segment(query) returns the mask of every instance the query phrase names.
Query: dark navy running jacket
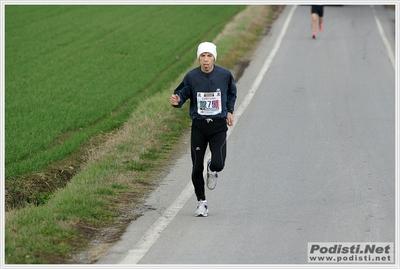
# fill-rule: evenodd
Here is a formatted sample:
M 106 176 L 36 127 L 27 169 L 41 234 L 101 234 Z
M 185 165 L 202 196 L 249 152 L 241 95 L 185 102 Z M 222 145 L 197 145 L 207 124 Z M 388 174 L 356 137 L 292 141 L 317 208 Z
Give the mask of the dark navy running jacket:
M 237 95 L 237 89 L 232 75 L 229 70 L 214 64 L 214 69 L 209 73 L 202 72 L 200 66 L 188 72 L 179 86 L 175 89 L 174 94 L 177 94 L 180 98 L 180 103 L 174 107 L 180 108 L 185 103 L 187 99 L 190 99 L 190 115 L 191 119 L 223 118 L 226 118 L 228 111 L 233 111 Z M 201 93 L 211 93 L 214 92 L 221 92 L 221 112 L 215 115 L 205 115 L 199 114 L 198 97 Z

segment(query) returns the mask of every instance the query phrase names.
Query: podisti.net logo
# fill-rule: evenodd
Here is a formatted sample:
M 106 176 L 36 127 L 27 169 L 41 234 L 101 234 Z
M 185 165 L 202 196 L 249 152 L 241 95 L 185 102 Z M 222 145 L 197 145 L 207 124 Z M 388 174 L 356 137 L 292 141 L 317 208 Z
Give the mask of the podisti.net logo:
M 311 263 L 386 263 L 394 263 L 394 246 L 393 242 L 349 242 L 344 243 L 332 242 L 308 242 L 308 262 Z

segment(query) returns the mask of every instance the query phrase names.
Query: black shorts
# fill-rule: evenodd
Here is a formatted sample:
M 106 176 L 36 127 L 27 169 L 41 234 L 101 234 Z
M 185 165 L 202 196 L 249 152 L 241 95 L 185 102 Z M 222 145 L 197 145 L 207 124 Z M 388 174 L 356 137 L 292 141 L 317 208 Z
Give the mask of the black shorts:
M 315 13 L 318 14 L 319 17 L 323 17 L 324 9 L 323 10 L 323 5 L 312 5 L 311 8 L 311 14 Z

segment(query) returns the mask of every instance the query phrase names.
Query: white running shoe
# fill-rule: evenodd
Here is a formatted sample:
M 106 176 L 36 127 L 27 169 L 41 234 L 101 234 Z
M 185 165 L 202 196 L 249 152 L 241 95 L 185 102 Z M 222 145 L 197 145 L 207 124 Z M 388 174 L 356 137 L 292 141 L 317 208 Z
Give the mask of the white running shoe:
M 211 158 L 207 161 L 207 173 L 206 184 L 208 189 L 212 190 L 216 187 L 217 183 L 217 180 L 218 176 L 217 172 L 213 172 L 210 170 Z
M 200 216 L 207 217 L 208 213 L 208 208 L 207 201 L 205 200 L 200 200 L 199 202 L 198 200 L 197 208 L 195 214 L 196 217 Z

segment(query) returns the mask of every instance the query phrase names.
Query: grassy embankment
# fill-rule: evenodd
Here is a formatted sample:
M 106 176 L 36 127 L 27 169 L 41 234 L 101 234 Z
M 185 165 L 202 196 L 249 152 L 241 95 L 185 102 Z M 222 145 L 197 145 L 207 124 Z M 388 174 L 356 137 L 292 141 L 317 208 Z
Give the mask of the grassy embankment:
M 21 175 L 39 172 L 50 164 L 62 159 L 79 149 L 82 154 L 82 144 L 88 153 L 85 163 L 65 188 L 47 194 L 40 206 L 31 205 L 7 212 L 5 233 L 6 239 L 5 257 L 7 263 L 62 263 L 68 261 L 70 254 L 85 248 L 92 236 L 103 227 L 113 225 L 127 205 L 136 205 L 154 187 L 162 169 L 174 152 L 172 148 L 179 140 L 190 124 L 186 109 L 172 109 L 168 103 L 168 96 L 185 71 L 192 66 L 197 44 L 204 40 L 213 40 L 230 18 L 245 7 L 225 6 L 207 6 L 207 14 L 216 13 L 216 21 L 206 22 L 196 6 L 115 6 L 111 7 L 91 6 L 7 6 L 6 12 L 6 186 L 9 179 L 27 179 Z M 272 8 L 264 15 L 265 10 L 256 7 L 249 16 L 237 21 L 234 29 L 216 42 L 219 49 L 218 64 L 231 68 L 255 44 L 274 13 Z M 90 147 L 84 143 L 94 136 L 108 142 Z M 23 188 L 26 182 L 12 182 L 10 186 L 16 189 Z M 132 215 L 121 225 L 121 229 L 139 215 Z
M 57 168 L 71 174 L 69 166 L 59 167 L 56 162 L 64 159 L 86 144 L 91 137 L 119 128 L 142 101 L 160 91 L 189 66 L 193 60 L 193 51 L 198 42 L 215 37 L 231 17 L 244 8 L 243 6 L 213 6 L 208 8 L 209 19 L 205 20 L 199 12 L 200 6 L 11 6 L 6 6 L 5 53 L 6 70 L 5 74 L 6 82 L 5 175 L 7 192 L 14 197 L 12 203 L 17 205 L 31 202 L 39 204 L 46 200 L 46 195 L 35 197 L 34 193 L 40 193 L 41 189 L 34 189 L 41 178 L 38 174 L 44 176 L 53 168 L 53 174 L 57 174 Z M 35 185 L 27 181 L 36 178 Z M 78 165 L 74 161 L 72 168 Z M 50 187 L 54 181 L 48 183 Z

